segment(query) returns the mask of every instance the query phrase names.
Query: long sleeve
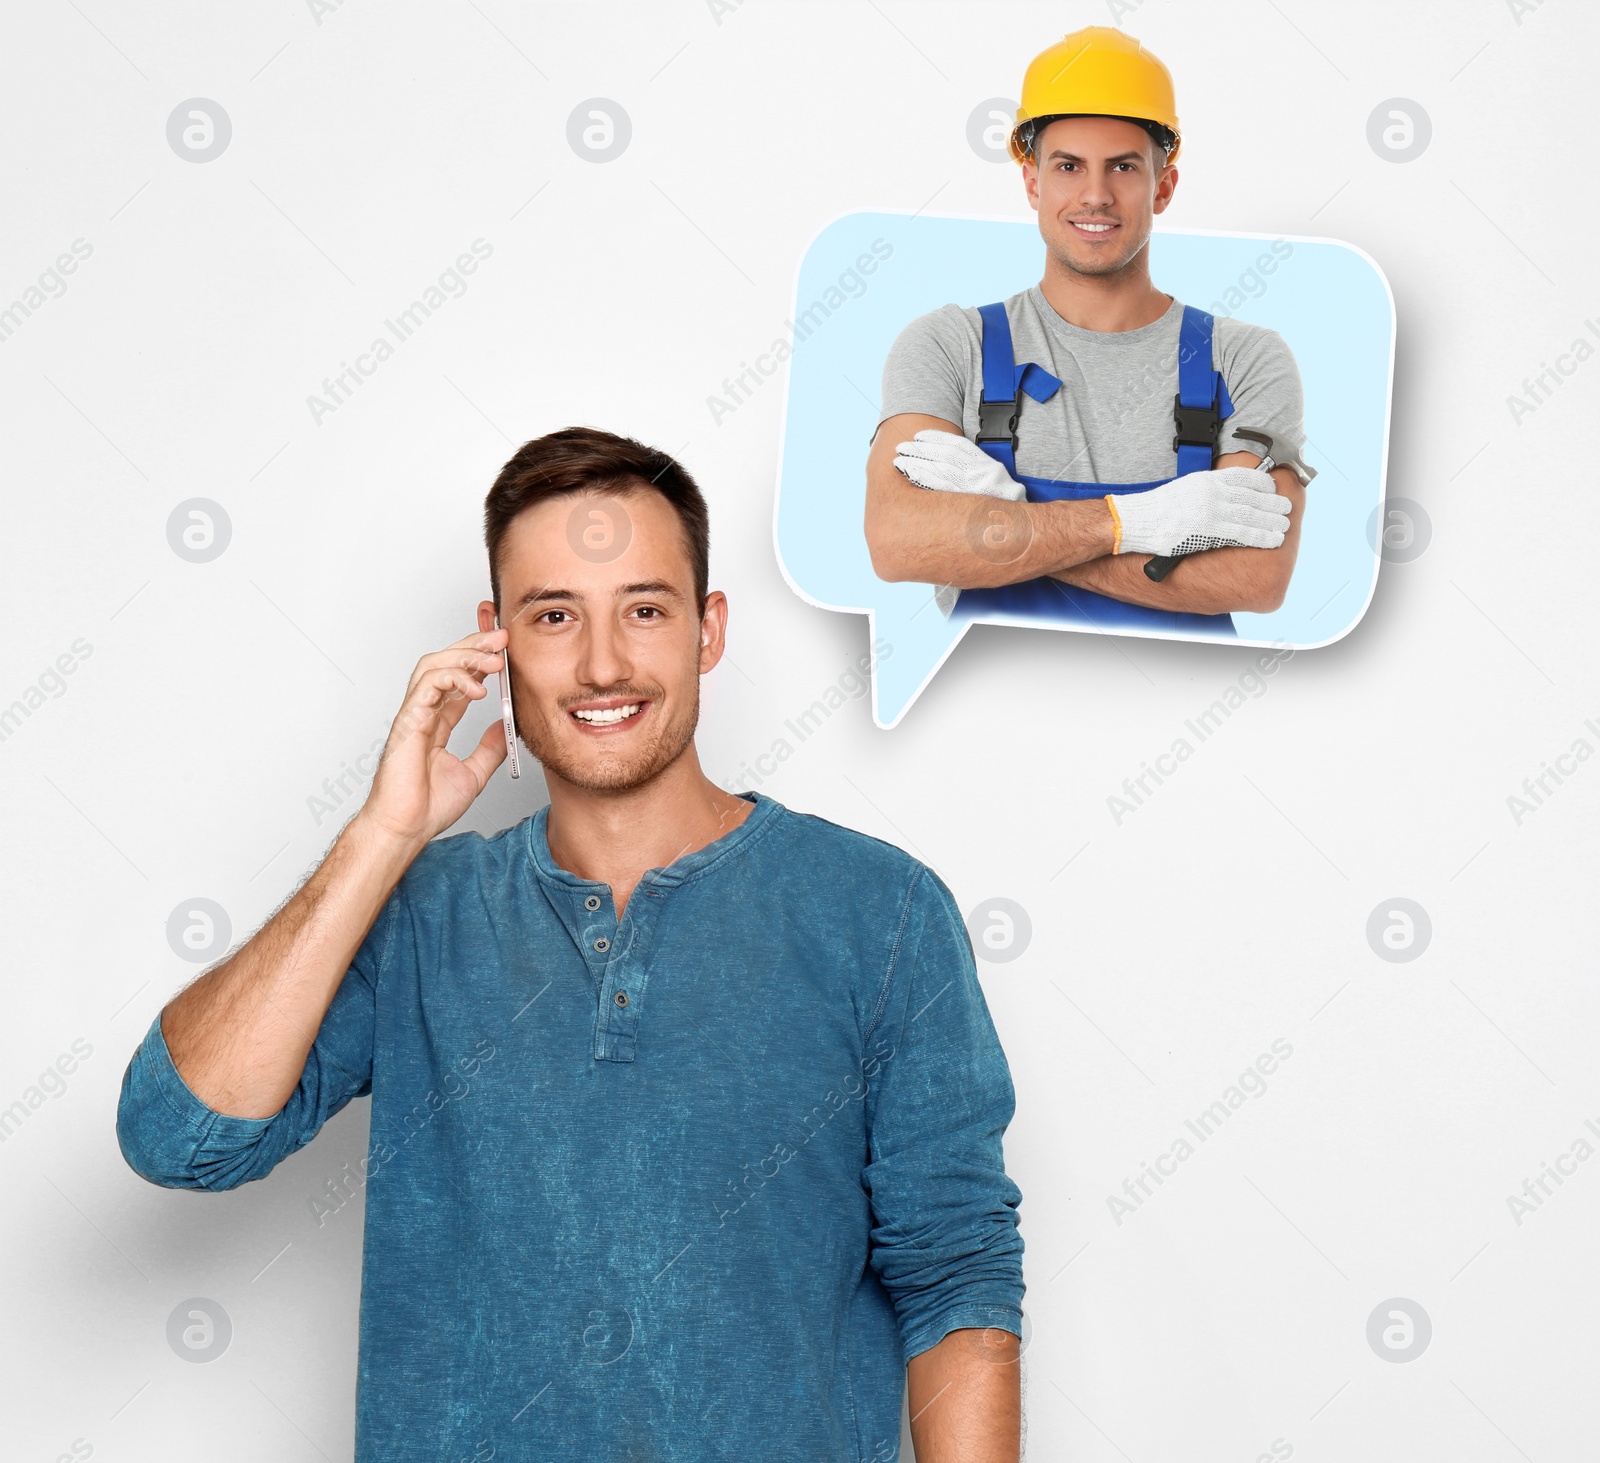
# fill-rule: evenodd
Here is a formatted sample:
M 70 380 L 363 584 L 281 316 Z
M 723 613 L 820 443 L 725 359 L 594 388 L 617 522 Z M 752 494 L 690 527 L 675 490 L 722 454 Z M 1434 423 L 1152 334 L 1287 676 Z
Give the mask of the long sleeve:
M 1009 1069 L 981 991 L 966 931 L 947 887 L 924 869 L 911 887 L 906 916 L 876 1023 L 868 1037 L 871 1050 L 888 1053 L 869 1092 L 869 1164 L 864 1173 L 872 1205 L 871 1264 L 895 1305 L 906 1360 L 961 1327 L 996 1327 L 1021 1335 L 1022 1243 L 1017 1211 L 1022 1195 L 1004 1169 L 1002 1138 L 1016 1105 Z
M 310 1142 L 325 1123 L 355 1097 L 370 1093 L 378 979 L 394 938 L 401 895 L 395 891 L 359 949 L 323 1019 L 298 1084 L 281 1111 L 268 1118 L 246 1118 L 216 1112 L 191 1091 L 175 1068 L 157 1015 L 124 1073 L 117 1111 L 117 1137 L 129 1166 L 150 1182 L 166 1187 L 221 1190 L 264 1177 L 289 1153 Z

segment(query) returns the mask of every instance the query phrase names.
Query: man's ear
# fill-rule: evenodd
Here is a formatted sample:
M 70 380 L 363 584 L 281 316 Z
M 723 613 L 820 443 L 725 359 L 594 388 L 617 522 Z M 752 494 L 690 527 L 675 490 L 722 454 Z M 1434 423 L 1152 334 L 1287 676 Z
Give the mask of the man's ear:
M 1031 158 L 1023 163 L 1021 168 L 1025 191 L 1031 207 L 1037 212 L 1039 206 L 1038 187 L 1039 170 L 1036 161 Z
M 1172 199 L 1179 176 L 1178 168 L 1171 165 L 1164 165 L 1158 177 L 1152 209 L 1153 214 L 1159 214 L 1165 211 Z
M 478 606 L 478 621 L 480 632 L 486 632 L 493 629 L 495 625 L 496 614 L 495 603 L 491 600 L 483 600 Z
M 699 638 L 699 670 L 702 675 L 707 673 L 719 663 L 724 651 L 728 604 L 726 596 L 722 591 L 711 591 L 707 596 L 706 605 L 700 621 Z

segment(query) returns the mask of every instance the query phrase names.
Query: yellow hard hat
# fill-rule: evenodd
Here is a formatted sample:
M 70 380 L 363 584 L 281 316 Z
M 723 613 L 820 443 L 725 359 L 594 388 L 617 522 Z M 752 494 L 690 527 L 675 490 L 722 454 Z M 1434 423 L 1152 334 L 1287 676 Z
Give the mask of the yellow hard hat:
M 1067 115 L 1102 115 L 1156 123 L 1170 131 L 1174 140 L 1166 158 L 1169 163 L 1177 159 L 1181 143 L 1172 78 L 1166 66 L 1132 37 L 1113 27 L 1089 26 L 1069 34 L 1034 58 L 1025 73 L 1015 127 L 1009 140 L 1009 153 L 1017 163 L 1026 161 L 1030 148 L 1024 137 L 1028 123 L 1040 118 Z

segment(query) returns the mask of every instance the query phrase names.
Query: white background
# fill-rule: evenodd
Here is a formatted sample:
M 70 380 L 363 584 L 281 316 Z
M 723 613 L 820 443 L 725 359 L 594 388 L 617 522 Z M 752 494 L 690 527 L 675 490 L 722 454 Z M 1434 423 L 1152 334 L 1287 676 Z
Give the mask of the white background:
M 713 777 L 729 779 L 866 650 L 866 620 L 809 608 L 783 585 L 770 543 L 782 380 L 715 425 L 705 399 L 781 330 L 803 246 L 823 222 L 855 208 L 1024 213 L 1017 170 L 977 157 L 965 132 L 978 102 L 1016 94 L 1025 61 L 1068 28 L 1112 20 L 1107 4 L 750 0 L 718 18 L 704 0 L 615 5 L 348 2 L 318 21 L 295 0 L 228 6 L 53 0 L 12 13 L 1 63 L 0 305 L 81 237 L 93 255 L 0 346 L 1 708 L 82 636 L 93 652 L 0 746 L 6 1020 L 0 1028 L 0 1109 L 78 1038 L 93 1055 L 0 1145 L 4 1453 L 11 1459 L 216 1457 L 289 1463 L 350 1457 L 361 1230 L 360 1196 L 318 1228 L 307 1200 L 366 1149 L 365 1101 L 259 1184 L 215 1196 L 152 1189 L 122 1164 L 112 1126 L 123 1066 L 159 1006 L 198 971 L 168 945 L 168 914 L 198 896 L 219 902 L 242 940 L 317 860 L 353 803 L 317 826 L 307 800 L 384 731 L 415 657 L 468 631 L 484 585 L 481 498 L 517 443 L 572 422 L 629 432 L 682 457 L 712 500 L 714 581 L 732 596 L 729 659 L 707 683 L 699 748 Z M 1592 1434 L 1600 1162 L 1584 1164 L 1518 1225 L 1506 1200 L 1598 1120 L 1592 839 L 1600 766 L 1590 760 L 1518 825 L 1506 800 L 1598 718 L 1594 362 L 1517 424 L 1506 401 L 1599 317 L 1591 154 L 1599 11 L 1573 3 L 1146 2 L 1122 21 L 1175 69 L 1185 141 L 1174 226 L 1342 237 L 1372 253 L 1394 286 L 1399 333 L 1388 491 L 1425 505 L 1433 536 L 1420 558 L 1386 565 L 1367 617 L 1343 643 L 1296 656 L 1136 813 L 1115 824 L 1106 799 L 1237 678 L 1252 651 L 978 627 L 895 732 L 874 730 L 863 698 L 833 716 L 762 790 L 923 856 L 969 908 L 1001 896 L 1029 911 L 1033 940 L 1020 959 L 979 965 L 1019 1092 L 1007 1160 L 1024 1194 L 1031 1458 L 1253 1460 L 1278 1443 L 1298 1459 L 1569 1460 Z M 348 403 L 316 425 L 305 400 L 478 237 L 493 257 Z M 1119 1226 L 1106 1202 L 1278 1037 L 1294 1050 L 1256 1097 Z M 220 1359 L 192 1366 L 167 1345 L 167 1316 L 192 1296 L 226 1310 L 234 1339 Z M 196 496 L 222 504 L 233 526 L 226 553 L 195 565 L 168 547 L 168 514 Z M 1368 914 L 1398 896 L 1428 911 L 1432 943 L 1410 963 L 1382 961 L 1367 942 Z M 603 166 L 568 147 L 568 113 L 594 96 L 627 110 L 633 141 Z M 167 145 L 168 113 L 198 96 L 227 110 L 232 144 L 202 165 Z M 1398 96 L 1432 118 L 1428 150 L 1399 165 L 1368 145 L 1368 114 Z M 1431 1317 L 1432 1344 L 1403 1364 L 1368 1345 L 1368 1314 L 1398 1296 Z M 498 777 L 466 826 L 502 827 L 538 805 L 539 782 Z

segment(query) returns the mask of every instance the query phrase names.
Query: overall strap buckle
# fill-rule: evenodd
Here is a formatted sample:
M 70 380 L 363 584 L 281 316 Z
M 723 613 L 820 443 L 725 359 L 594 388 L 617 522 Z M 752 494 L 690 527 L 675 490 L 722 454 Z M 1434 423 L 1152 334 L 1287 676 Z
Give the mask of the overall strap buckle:
M 1173 442 L 1174 452 L 1186 446 L 1206 448 L 1214 453 L 1218 442 L 1221 419 L 1215 403 L 1200 407 L 1185 406 L 1180 395 L 1174 397 L 1176 433 Z
M 1019 383 L 1014 399 L 993 401 L 981 398 L 978 406 L 979 424 L 975 442 L 980 446 L 986 442 L 1006 442 L 1014 453 L 1018 444 L 1017 427 L 1020 416 L 1023 390 Z

